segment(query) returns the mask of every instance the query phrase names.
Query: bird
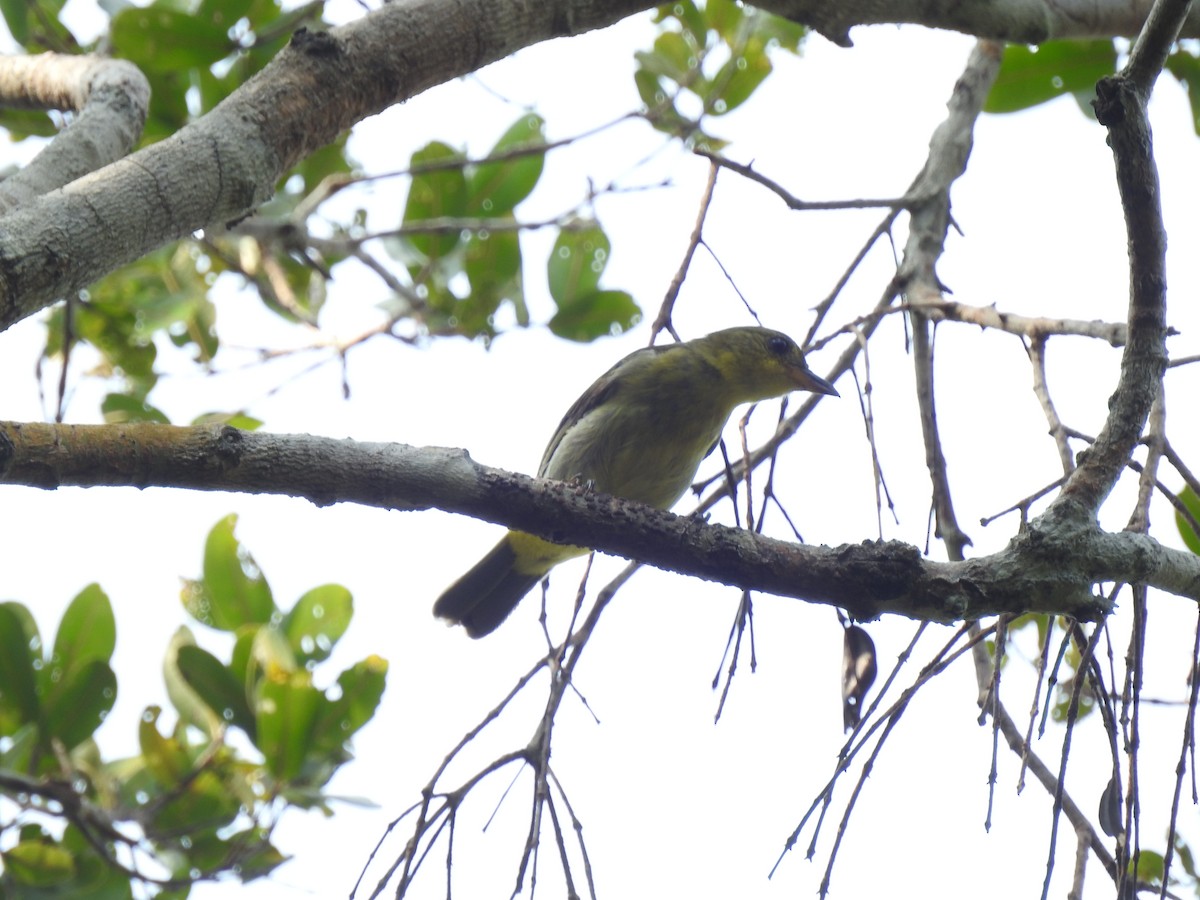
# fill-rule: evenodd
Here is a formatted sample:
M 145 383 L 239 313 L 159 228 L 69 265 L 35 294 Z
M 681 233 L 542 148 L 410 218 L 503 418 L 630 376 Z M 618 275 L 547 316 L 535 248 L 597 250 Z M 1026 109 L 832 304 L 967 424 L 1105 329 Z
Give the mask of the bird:
M 686 492 L 704 458 L 716 447 L 729 417 L 737 406 L 785 395 L 796 389 L 839 397 L 833 385 L 810 370 L 800 347 L 785 333 L 757 326 L 727 328 L 693 340 L 642 348 L 623 358 L 593 383 L 568 410 L 546 448 L 537 473 L 539 477 L 586 484 L 592 489 L 662 509 L 670 509 Z M 554 543 L 522 531 L 509 531 L 491 551 L 443 592 L 432 609 L 437 617 L 462 625 L 469 637 L 480 638 L 493 632 L 514 610 L 522 598 L 558 564 L 589 552 L 588 548 Z

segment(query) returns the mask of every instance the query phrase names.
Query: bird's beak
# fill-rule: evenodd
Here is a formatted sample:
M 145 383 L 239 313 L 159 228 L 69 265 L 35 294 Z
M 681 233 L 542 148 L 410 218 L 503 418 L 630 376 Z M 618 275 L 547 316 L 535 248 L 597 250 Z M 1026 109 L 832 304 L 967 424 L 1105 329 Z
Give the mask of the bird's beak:
M 831 383 L 820 377 L 807 368 L 793 370 L 793 377 L 797 388 L 815 393 L 829 395 L 837 397 L 839 393 Z

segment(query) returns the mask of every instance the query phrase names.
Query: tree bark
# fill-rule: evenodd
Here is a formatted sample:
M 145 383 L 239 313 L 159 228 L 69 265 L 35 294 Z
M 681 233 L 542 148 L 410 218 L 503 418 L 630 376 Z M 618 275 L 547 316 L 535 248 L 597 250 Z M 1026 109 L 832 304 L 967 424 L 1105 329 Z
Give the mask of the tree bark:
M 179 427 L 150 424 L 83 426 L 0 423 L 0 482 L 52 489 L 64 486 L 153 486 L 302 496 L 320 506 L 344 502 L 404 511 L 436 508 L 518 528 L 559 542 L 589 546 L 672 570 L 736 586 L 841 607 L 861 621 L 892 613 L 929 621 L 949 622 L 1004 613 L 1045 612 L 1096 621 L 1110 610 L 1093 588 L 1100 582 L 1141 583 L 1200 600 L 1200 556 L 1163 547 L 1145 534 L 1102 532 L 1095 523 L 1045 515 L 996 554 L 956 563 L 924 559 L 916 548 L 899 542 L 866 541 L 833 548 L 801 545 L 666 512 L 562 482 L 532 478 L 482 466 L 461 450 L 245 432 L 226 426 Z

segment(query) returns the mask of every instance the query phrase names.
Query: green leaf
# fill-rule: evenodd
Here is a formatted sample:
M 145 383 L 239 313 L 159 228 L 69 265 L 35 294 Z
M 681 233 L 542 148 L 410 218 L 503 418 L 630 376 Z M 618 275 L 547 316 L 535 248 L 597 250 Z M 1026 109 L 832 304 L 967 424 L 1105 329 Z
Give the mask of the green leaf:
M 778 15 L 763 12 L 760 10 L 755 12 L 755 33 L 771 46 L 776 46 L 794 54 L 799 53 L 801 45 L 807 36 L 808 30 L 802 25 Z
M 1094 90 L 1095 83 L 1101 78 L 1114 72 L 1116 67 L 1116 50 L 1111 39 L 1088 41 L 1051 41 L 1034 48 L 1017 44 L 1009 44 L 1005 48 L 1000 71 L 984 106 L 985 111 L 993 113 L 1011 112 L 1035 106 L 1063 94 Z
M 384 691 L 388 666 L 387 662 L 378 656 L 372 655 L 341 674 L 337 680 L 342 693 L 337 700 L 327 703 L 322 709 L 313 729 L 315 749 L 336 753 L 346 741 L 373 717 Z
M 679 32 L 665 31 L 655 39 L 652 52 L 641 52 L 635 55 L 643 69 L 653 74 L 666 77 L 678 84 L 690 83 L 694 79 L 693 71 L 699 65 L 693 47 Z
M 66 53 L 79 52 L 79 46 L 74 36 L 59 19 L 67 0 L 0 0 L 0 7 L 14 39 L 27 50 L 38 53 L 50 50 Z
M 1175 516 L 1177 528 L 1186 547 L 1195 554 L 1200 555 L 1200 537 L 1189 522 L 1180 512 L 1176 511 Z M 1187 510 L 1195 520 L 1200 521 L 1200 498 L 1190 486 L 1185 486 L 1179 493 L 1179 498 Z
M 143 129 L 141 145 L 154 143 L 172 136 L 190 120 L 187 93 L 191 83 L 184 72 L 171 71 L 163 72 L 144 70 L 151 87 L 151 96 L 148 117 Z
M 28 38 L 29 32 L 29 0 L 0 0 L 0 13 L 2 13 L 11 35 L 18 44 L 24 45 Z
M 178 648 L 177 664 L 182 677 L 201 699 L 224 721 L 235 725 L 245 731 L 253 742 L 255 738 L 255 721 L 248 702 L 245 688 L 228 668 L 209 652 L 195 645 L 185 645 Z
M 64 831 L 61 845 L 72 855 L 76 869 L 76 875 L 69 889 L 63 892 L 67 897 L 85 897 L 89 900 L 134 900 L 130 880 L 107 859 L 101 859 L 93 846 L 76 825 L 70 823 Z M 157 894 L 163 900 L 170 900 L 165 894 Z
M 251 828 L 229 835 L 228 842 L 232 847 L 239 848 L 238 860 L 239 876 L 244 883 L 266 875 L 290 858 L 279 851 L 268 839 L 269 832 L 261 828 Z
M 174 9 L 161 2 L 143 8 L 133 7 L 125 9 L 113 18 L 110 33 L 114 55 L 130 60 L 144 71 L 175 72 L 179 70 L 208 66 L 228 56 L 235 48 L 227 33 L 228 25 L 222 25 L 180 9 Z
M 0 734 L 8 739 L 7 748 L 0 752 L 0 769 L 7 769 L 22 772 L 30 771 L 34 757 L 39 748 L 40 729 L 36 723 L 28 722 L 13 729 L 5 728 L 0 722 Z
M 183 791 L 165 795 L 170 799 L 164 805 L 156 807 L 152 830 L 158 830 L 170 835 L 219 828 L 227 825 L 235 819 L 240 809 L 239 802 L 224 781 L 211 770 L 202 770 L 185 782 L 186 786 Z
M 705 13 L 709 20 L 711 28 L 715 30 L 727 44 L 735 44 L 747 13 L 741 6 L 731 0 L 707 0 L 705 7 Z
M 353 602 L 351 592 L 341 585 L 327 584 L 313 589 L 304 594 L 284 619 L 281 629 L 287 638 L 298 663 L 304 665 L 312 661 L 318 662 L 327 659 L 335 644 L 346 631 L 353 613 Z
M 181 721 L 205 731 L 210 736 L 216 735 L 224 725 L 224 719 L 193 689 L 179 667 L 179 654 L 184 648 L 195 645 L 194 635 L 186 626 L 181 626 L 170 638 L 163 663 L 163 674 L 168 696 L 179 715 Z
M 259 695 L 256 707 L 258 734 L 257 746 L 264 756 L 268 769 L 280 780 L 290 780 L 299 775 L 308 755 L 318 711 L 326 701 L 323 694 L 312 686 L 309 674 L 305 671 L 289 673 L 277 671 L 269 674 L 259 683 Z
M 22 617 L 13 609 L 20 604 L 0 602 L 0 726 L 5 734 L 21 724 L 38 721 L 40 714 L 40 705 L 37 694 L 37 682 L 29 640 Z
M 191 770 L 191 762 L 184 748 L 173 738 L 164 736 L 157 728 L 157 722 L 162 710 L 156 706 L 150 706 L 144 711 L 139 724 L 138 736 L 142 757 L 148 769 L 166 786 L 172 786 L 184 779 Z
M 0 607 L 7 607 L 17 618 L 24 633 L 30 652 L 39 657 L 43 651 L 44 647 L 36 621 L 27 607 L 17 601 L 2 601 Z
M 544 145 L 544 120 L 536 114 L 530 113 L 523 116 L 507 130 L 488 155 L 494 157 L 521 151 L 536 150 L 495 163 L 483 163 L 474 167 L 467 184 L 467 214 L 491 218 L 502 216 L 510 212 L 531 193 L 543 171 L 545 156 Z
M 72 669 L 58 689 L 43 702 L 46 735 L 58 738 L 69 751 L 91 736 L 103 721 L 115 702 L 117 694 L 116 677 L 106 661 L 95 659 L 81 667 Z
M 467 242 L 463 259 L 463 268 L 470 284 L 470 291 L 466 297 L 454 303 L 449 312 L 459 333 L 470 335 L 494 333 L 492 318 L 502 303 L 507 301 L 514 306 L 517 322 L 522 325 L 528 324 L 529 318 L 524 298 L 521 277 L 522 258 L 519 239 L 515 230 L 474 233 Z
M 50 838 L 44 839 L 22 840 L 1 855 L 4 871 L 16 884 L 35 889 L 45 889 L 66 884 L 75 876 L 75 866 L 72 854 Z
M 227 28 L 236 23 L 240 18 L 245 17 L 250 13 L 257 0 L 202 0 L 196 11 L 196 16 L 201 19 L 223 25 Z
M 105 408 L 111 420 L 165 421 L 163 414 L 146 403 L 148 395 L 157 382 L 158 345 L 165 334 L 175 346 L 189 350 L 196 362 L 209 362 L 217 350 L 213 307 L 207 296 L 211 271 L 206 257 L 198 259 L 193 246 L 185 242 L 157 251 L 88 287 L 85 302 L 75 304 L 70 333 L 92 345 L 103 355 L 93 373 L 97 375 L 123 377 L 125 385 L 106 401 Z M 65 315 L 60 307 L 51 313 L 47 326 L 45 356 L 61 357 Z
M 607 264 L 611 245 L 606 235 L 599 225 L 593 222 L 580 227 L 562 230 L 551 253 L 548 263 L 548 279 L 550 293 L 560 307 L 569 304 L 577 298 L 591 294 L 597 290 L 601 275 Z
M 191 424 L 197 426 L 217 424 L 230 426 L 245 431 L 256 431 L 263 425 L 263 421 L 240 412 L 231 413 L 211 412 L 196 417 Z
M 655 109 L 667 101 L 668 96 L 659 78 L 649 71 L 643 68 L 635 72 L 634 79 L 640 97 L 648 109 Z
M 257 670 L 271 675 L 278 673 L 289 674 L 303 670 L 297 661 L 289 641 L 279 628 L 273 627 L 257 628 L 251 647 L 252 657 Z
M 465 160 L 461 153 L 441 142 L 432 142 L 413 154 L 410 166 L 415 170 L 430 166 L 438 167 L 428 171 L 418 171 L 412 178 L 403 218 L 403 225 L 410 225 L 434 219 L 463 217 L 466 213 L 467 186 L 461 163 Z M 446 233 L 409 235 L 405 240 L 428 260 L 434 260 L 448 255 L 458 244 L 461 238 L 458 230 Z
M 499 295 L 514 284 L 519 284 L 522 260 L 519 240 L 516 231 L 483 232 L 473 235 L 468 243 L 464 259 L 464 268 L 474 292 Z
M 1139 852 L 1135 873 L 1132 860 L 1128 863 L 1130 874 L 1136 874 L 1137 880 L 1159 885 L 1162 880 L 1164 869 L 1164 858 L 1162 854 L 1144 847 Z
M 245 626 L 238 630 L 230 660 L 229 668 L 234 677 L 249 691 L 257 679 L 258 671 L 254 654 L 254 648 L 258 635 L 263 629 L 258 626 Z
M 559 311 L 551 318 L 548 326 L 553 333 L 566 339 L 581 342 L 588 342 L 602 336 L 629 329 L 640 320 L 641 311 L 629 293 L 623 291 L 607 290 L 594 292 L 560 305 Z
M 1200 58 L 1195 54 L 1187 51 L 1184 47 L 1176 45 L 1176 50 L 1167 59 L 1165 67 L 1173 75 L 1185 86 L 1190 104 L 1193 117 L 1193 126 L 1196 133 L 1200 136 Z
M 109 598 L 97 583 L 92 583 L 86 587 L 73 599 L 64 613 L 57 633 L 50 663 L 44 670 L 53 680 L 95 660 L 107 662 L 111 659 L 116 644 L 116 624 Z
M 742 55 L 728 60 L 711 82 L 717 89 L 716 94 L 704 98 L 706 106 L 716 114 L 723 115 L 735 109 L 747 100 L 772 71 L 772 65 L 765 49 L 759 41 L 747 47 Z
M 26 110 L 10 108 L 0 108 L 0 126 L 9 132 L 9 138 L 14 141 L 22 140 L 27 137 L 32 136 L 51 138 L 57 134 L 59 129 L 55 122 L 45 111 L 37 110 Z
M 692 43 L 699 47 L 705 46 L 710 28 L 709 21 L 709 10 L 713 4 L 707 2 L 702 10 L 691 0 L 680 0 L 678 2 L 658 7 L 653 20 L 656 24 L 663 25 L 672 21 L 677 21 Z
M 184 600 L 190 612 L 199 621 L 221 630 L 232 631 L 245 624 L 268 624 L 277 613 L 269 586 L 250 554 L 234 536 L 237 515 L 230 515 L 218 522 L 211 530 L 206 541 L 203 568 L 203 578 L 199 583 L 199 594 L 191 594 Z

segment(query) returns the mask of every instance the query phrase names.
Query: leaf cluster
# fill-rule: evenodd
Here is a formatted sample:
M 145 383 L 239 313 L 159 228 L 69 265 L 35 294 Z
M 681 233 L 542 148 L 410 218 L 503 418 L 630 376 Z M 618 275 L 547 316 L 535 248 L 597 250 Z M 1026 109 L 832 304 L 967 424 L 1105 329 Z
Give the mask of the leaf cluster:
M 349 625 L 353 610 L 351 594 L 341 585 L 322 585 L 307 592 L 286 613 L 276 606 L 268 583 L 234 533 L 235 516 L 218 521 L 206 540 L 202 578 L 185 582 L 183 604 L 197 622 L 235 637 L 228 661 L 197 645 L 191 629 L 181 627 L 168 646 L 163 670 L 175 724 L 165 724 L 163 707 L 147 706 L 137 727 L 138 756 L 105 761 L 94 736 L 118 696 L 111 662 L 116 643 L 116 625 L 110 601 L 98 585 L 89 585 L 67 606 L 48 654 L 30 610 L 17 602 L 0 603 L 0 790 L 23 811 L 0 831 L 11 833 L 0 856 L 0 895 L 129 897 L 141 871 L 158 871 L 163 896 L 185 896 L 191 882 L 229 872 L 246 881 L 267 873 L 286 859 L 270 840 L 274 820 L 287 808 L 331 810 L 323 786 L 350 757 L 349 739 L 373 717 L 384 689 L 387 663 L 372 655 L 341 672 L 329 689 L 317 688 L 313 678 Z M 51 827 L 54 818 L 65 820 L 66 828 Z
M 518 325 L 530 324 L 523 289 L 523 258 L 515 207 L 532 193 L 544 171 L 546 148 L 543 118 L 531 112 L 520 117 L 501 137 L 483 161 L 469 161 L 465 153 L 437 140 L 428 144 L 411 156 L 412 180 L 399 232 L 388 248 L 404 264 L 414 290 L 425 306 L 420 316 L 430 333 L 490 337 L 496 334 L 496 316 L 502 306 L 510 305 Z M 612 247 L 600 224 L 593 220 L 574 219 L 562 223 L 547 265 L 550 293 L 558 309 L 547 325 L 558 336 L 583 342 L 634 326 L 642 312 L 628 292 L 600 289 L 599 282 Z
M 784 50 L 797 54 L 806 35 L 806 28 L 786 19 L 726 0 L 710 0 L 702 5 L 686 0 L 660 7 L 656 16 L 661 29 L 652 49 L 637 52 L 635 82 L 646 109 L 646 117 L 656 128 L 712 152 L 721 150 L 728 142 L 707 133 L 704 120 L 709 116 L 724 116 L 743 105 L 772 71 L 771 51 Z
M 1001 68 L 989 94 L 984 110 L 991 113 L 1008 113 L 1030 108 L 1064 95 L 1072 96 L 1085 116 L 1096 118 L 1091 106 L 1098 80 L 1116 72 L 1118 64 L 1118 48 L 1112 39 L 1050 41 L 1037 46 L 1010 44 L 1005 47 Z M 1200 135 L 1200 41 L 1179 41 L 1167 59 L 1165 69 L 1176 77 L 1187 90 L 1193 116 L 1193 126 Z

